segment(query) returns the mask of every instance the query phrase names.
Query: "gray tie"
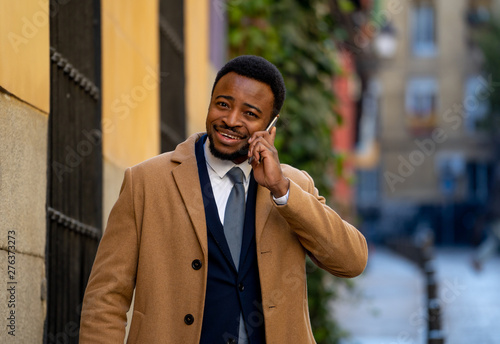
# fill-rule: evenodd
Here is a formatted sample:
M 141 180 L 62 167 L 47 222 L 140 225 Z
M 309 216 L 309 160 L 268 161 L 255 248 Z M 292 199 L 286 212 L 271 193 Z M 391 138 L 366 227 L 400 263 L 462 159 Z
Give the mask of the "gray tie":
M 234 185 L 228 199 L 225 211 L 223 228 L 224 226 L 224 232 L 236 269 L 238 269 L 242 241 L 245 211 L 245 189 L 243 183 L 244 173 L 239 167 L 234 167 L 229 172 L 228 170 L 227 175 L 234 184 Z
M 236 269 L 238 270 L 242 241 L 245 213 L 245 189 L 243 183 L 244 173 L 239 167 L 234 167 L 229 172 L 228 170 L 227 175 L 234 184 L 234 185 L 228 198 L 224 218 L 224 232 Z M 248 343 L 248 337 L 246 332 L 242 313 L 240 313 L 239 330 L 239 344 L 244 344 Z

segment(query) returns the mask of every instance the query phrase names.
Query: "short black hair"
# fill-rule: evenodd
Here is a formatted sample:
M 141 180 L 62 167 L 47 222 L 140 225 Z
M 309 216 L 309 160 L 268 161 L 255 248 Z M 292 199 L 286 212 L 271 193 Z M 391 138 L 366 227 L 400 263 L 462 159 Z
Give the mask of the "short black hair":
M 278 115 L 283 105 L 285 99 L 286 91 L 283 77 L 277 67 L 266 59 L 259 56 L 249 55 L 241 55 L 227 62 L 218 72 L 213 85 L 212 92 L 212 96 L 216 85 L 223 76 L 231 72 L 262 82 L 270 86 L 274 96 L 272 117 Z

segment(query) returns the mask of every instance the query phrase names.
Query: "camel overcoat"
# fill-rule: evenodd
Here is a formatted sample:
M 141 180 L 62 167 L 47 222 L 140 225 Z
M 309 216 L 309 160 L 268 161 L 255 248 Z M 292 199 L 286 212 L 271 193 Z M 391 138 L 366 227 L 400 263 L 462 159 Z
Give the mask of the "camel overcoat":
M 136 291 L 133 314 L 128 343 L 145 343 L 194 344 L 199 342 L 202 324 L 207 278 L 208 247 L 204 208 L 195 154 L 195 143 L 202 135 L 195 134 L 182 143 L 172 152 L 162 154 L 126 170 L 119 197 L 110 214 L 105 232 L 100 243 L 85 294 L 81 316 L 80 344 L 123 343 L 126 323 L 126 313 L 130 308 L 134 287 Z M 291 180 L 288 203 L 283 206 L 276 206 L 268 189 L 259 186 L 257 191 L 255 236 L 261 287 L 264 319 L 254 319 L 265 322 L 266 342 L 270 344 L 287 343 L 314 344 L 309 317 L 307 298 L 305 257 L 308 253 L 316 264 L 334 275 L 342 277 L 354 277 L 364 270 L 367 260 L 367 245 L 364 237 L 357 229 L 340 218 L 338 214 L 325 204 L 324 198 L 319 195 L 309 174 L 282 164 L 283 173 Z

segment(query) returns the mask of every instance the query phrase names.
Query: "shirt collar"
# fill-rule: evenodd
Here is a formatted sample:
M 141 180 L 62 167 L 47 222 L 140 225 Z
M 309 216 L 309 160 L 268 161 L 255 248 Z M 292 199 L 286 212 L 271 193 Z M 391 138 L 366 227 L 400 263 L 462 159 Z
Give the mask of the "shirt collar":
M 204 144 L 204 152 L 205 158 L 208 164 L 217 175 L 222 179 L 226 174 L 229 170 L 236 166 L 237 166 L 243 171 L 246 181 L 248 181 L 249 176 L 252 170 L 252 165 L 248 164 L 246 160 L 240 164 L 236 164 L 229 160 L 223 160 L 216 157 L 210 152 L 209 146 L 210 142 L 208 137 Z

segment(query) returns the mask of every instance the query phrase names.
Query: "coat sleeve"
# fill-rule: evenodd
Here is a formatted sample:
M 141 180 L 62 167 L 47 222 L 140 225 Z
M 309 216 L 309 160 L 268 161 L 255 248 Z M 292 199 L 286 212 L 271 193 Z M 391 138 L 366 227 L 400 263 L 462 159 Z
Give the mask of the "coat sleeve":
M 368 251 L 365 237 L 353 226 L 344 220 L 332 209 L 325 203 L 325 198 L 319 195 L 311 177 L 304 171 L 296 171 L 289 176 L 290 182 L 289 197 L 286 205 L 276 206 L 279 212 L 286 220 L 313 261 L 320 267 L 336 276 L 343 277 L 354 277 L 362 273 L 367 263 Z
M 81 315 L 80 344 L 113 343 L 123 343 L 125 334 L 126 320 L 126 314 L 129 309 L 135 285 L 139 240 L 137 221 L 134 209 L 132 170 L 127 168 L 118 200 L 111 211 L 106 229 L 99 245 L 97 253 L 86 290 L 83 302 Z

